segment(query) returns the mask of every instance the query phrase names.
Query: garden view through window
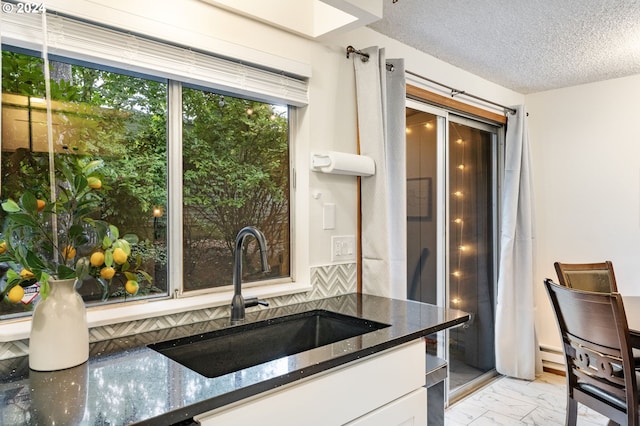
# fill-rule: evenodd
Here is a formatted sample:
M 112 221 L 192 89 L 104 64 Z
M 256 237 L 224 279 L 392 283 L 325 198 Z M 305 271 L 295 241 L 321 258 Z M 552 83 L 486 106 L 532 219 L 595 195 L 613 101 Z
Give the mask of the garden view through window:
M 190 88 L 183 88 L 183 187 L 184 291 L 232 285 L 234 241 L 238 231 L 248 225 L 254 225 L 264 233 L 267 241 L 270 273 L 262 273 L 257 243 L 252 237 L 243 247 L 243 281 L 254 281 L 289 276 L 289 232 L 289 205 L 288 114 L 286 109 L 260 102 L 246 100 Z
M 90 162 L 98 160 L 102 186 L 99 190 L 100 209 L 95 218 L 115 224 L 121 232 L 138 235 L 138 243 L 131 248 L 142 260 L 144 269 L 152 278 L 152 283 L 143 282 L 135 298 L 124 291 L 124 281 L 114 279 L 107 291 L 93 278 L 86 278 L 77 289 L 87 304 L 122 302 L 138 298 L 167 297 L 175 290 L 182 292 L 231 285 L 233 239 L 242 226 L 256 225 L 267 237 L 272 272 L 267 276 L 257 273 L 259 267 L 254 261 L 256 248 L 252 242 L 244 247 L 244 281 L 289 277 L 289 172 L 288 113 L 287 108 L 186 87 L 182 87 L 182 99 L 171 99 L 166 80 L 72 63 L 57 59 L 48 61 L 51 80 L 51 117 L 56 181 L 62 178 L 61 170 L 65 168 L 79 171 Z M 17 200 L 27 190 L 46 201 L 50 198 L 50 174 L 43 60 L 36 54 L 2 50 L 2 136 L 0 198 Z M 183 259 L 169 259 L 170 202 L 182 203 Z M 167 129 L 172 102 L 182 106 L 182 140 L 169 140 Z M 27 313 L 33 306 L 22 303 L 12 304 L 5 299 L 0 305 L 0 319 Z M 182 170 L 169 170 L 168 147 L 172 144 L 182 144 Z M 169 283 L 167 271 L 171 268 L 183 268 L 183 282 Z M 182 180 L 182 193 L 169 193 L 171 179 Z M 0 211 L 0 223 L 4 223 L 5 212 Z M 0 264 L 0 273 L 8 266 Z M 1 280 L 0 291 L 7 281 Z

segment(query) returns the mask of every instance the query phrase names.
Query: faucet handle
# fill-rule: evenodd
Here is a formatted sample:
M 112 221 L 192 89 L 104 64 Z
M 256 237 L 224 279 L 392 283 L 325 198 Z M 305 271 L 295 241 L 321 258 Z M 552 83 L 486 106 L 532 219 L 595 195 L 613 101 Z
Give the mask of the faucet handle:
M 260 305 L 265 306 L 269 306 L 268 302 L 264 300 L 258 299 L 258 297 L 247 297 L 249 298 L 245 298 L 245 307 L 250 307 Z

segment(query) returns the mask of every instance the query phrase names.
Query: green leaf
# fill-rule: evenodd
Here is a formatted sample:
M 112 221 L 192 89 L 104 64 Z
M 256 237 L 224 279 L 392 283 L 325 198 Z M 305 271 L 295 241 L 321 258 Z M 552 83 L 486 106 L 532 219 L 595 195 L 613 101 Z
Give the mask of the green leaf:
M 35 274 L 43 269 L 47 269 L 47 265 L 43 262 L 42 257 L 38 255 L 34 252 L 30 250 L 28 250 L 25 257 L 27 262 L 23 266 L 27 267 Z
M 131 272 L 126 272 L 124 273 L 127 279 L 130 280 L 137 281 L 137 277 L 138 278 L 136 274 Z
M 82 226 L 78 225 L 73 225 L 69 228 L 68 232 L 68 236 L 70 240 L 75 241 L 76 239 L 84 234 L 84 230 Z
M 22 279 L 18 273 L 15 270 L 11 269 L 7 271 L 6 279 L 7 281 L 7 286 L 11 285 L 12 286 L 22 281 Z
M 77 261 L 75 271 L 76 275 L 79 280 L 81 280 L 88 276 L 90 272 L 90 260 L 86 257 L 82 257 Z
M 78 193 L 82 192 L 84 189 L 88 188 L 88 183 L 87 179 L 83 176 L 79 175 L 76 175 L 73 181 L 72 181 L 74 186 L 75 192 Z
M 47 298 L 50 290 L 49 281 L 50 277 L 46 274 L 43 274 L 44 278 L 41 281 L 41 286 L 39 291 L 42 299 L 43 300 Z
M 88 176 L 103 165 L 103 161 L 101 160 L 95 160 L 91 161 L 83 167 L 83 173 Z
M 122 239 L 128 242 L 129 244 L 134 245 L 139 243 L 139 237 L 135 234 L 128 233 L 123 236 Z
M 135 269 L 141 268 L 140 267 L 142 263 L 142 257 L 139 253 L 136 257 L 136 263 L 134 267 L 135 267 Z
M 37 200 L 33 193 L 27 191 L 25 192 L 24 192 L 20 199 L 20 203 L 24 209 L 28 212 L 32 213 L 36 213 L 37 211 Z
M 109 248 L 105 250 L 105 266 L 110 267 L 114 266 L 113 265 L 113 250 Z
M 27 213 L 25 213 L 18 211 L 7 216 L 7 220 L 15 223 L 19 225 L 34 228 L 38 228 L 38 223 L 36 219 L 32 216 Z
M 105 250 L 109 249 L 113 244 L 113 241 L 106 235 L 105 235 L 102 242 L 102 248 Z
M 76 274 L 75 270 L 65 265 L 60 264 L 62 265 L 58 265 L 57 275 L 58 279 L 65 279 L 76 278 Z
M 5 212 L 12 213 L 17 212 L 21 210 L 20 206 L 14 201 L 10 199 L 9 199 L 2 203 L 2 208 Z
M 147 272 L 142 270 L 138 270 L 138 273 L 142 275 L 145 279 L 147 282 L 152 283 L 152 278 Z
M 65 164 L 63 162 L 59 162 L 57 165 L 62 171 L 63 174 L 66 181 L 70 183 L 74 182 L 74 174 L 72 170 Z
M 9 269 L 8 271 L 7 269 L 6 276 L 8 281 L 14 280 L 17 278 L 19 279 L 20 277 L 18 273 L 13 269 Z
M 115 248 L 120 248 L 124 251 L 127 256 L 131 256 L 131 247 L 128 241 L 123 239 L 118 239 L 113 245 L 115 250 Z
M 117 227 L 113 225 L 109 225 L 109 229 L 112 236 L 116 241 L 119 237 L 119 231 Z
M 107 232 L 109 228 L 109 224 L 107 222 L 98 220 L 94 222 L 92 219 L 93 226 L 97 234 L 98 240 L 103 239 L 106 235 L 107 237 Z

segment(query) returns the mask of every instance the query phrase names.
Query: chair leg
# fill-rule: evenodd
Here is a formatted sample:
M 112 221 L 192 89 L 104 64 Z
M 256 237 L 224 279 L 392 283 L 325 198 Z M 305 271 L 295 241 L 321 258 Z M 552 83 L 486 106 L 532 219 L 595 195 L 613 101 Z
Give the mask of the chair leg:
M 577 401 L 568 396 L 567 399 L 566 425 L 567 426 L 576 426 L 577 420 L 577 413 L 578 405 Z

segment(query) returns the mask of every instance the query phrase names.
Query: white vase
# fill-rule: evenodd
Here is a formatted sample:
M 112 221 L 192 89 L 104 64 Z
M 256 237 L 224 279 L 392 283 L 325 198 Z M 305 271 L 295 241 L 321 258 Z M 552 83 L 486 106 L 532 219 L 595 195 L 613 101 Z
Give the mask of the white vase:
M 80 365 L 88 360 L 89 352 L 89 335 L 84 302 L 79 294 L 75 290 L 75 279 L 59 280 L 49 280 L 50 290 L 48 297 L 38 303 L 33 313 L 29 347 L 29 368 L 38 371 L 52 371 L 64 369 Z

